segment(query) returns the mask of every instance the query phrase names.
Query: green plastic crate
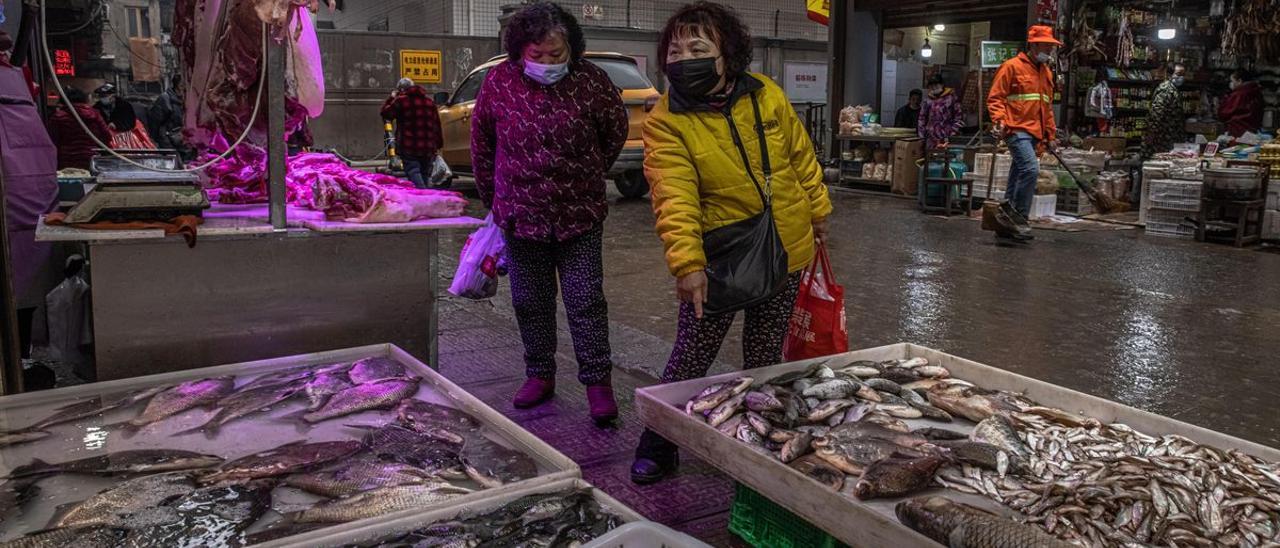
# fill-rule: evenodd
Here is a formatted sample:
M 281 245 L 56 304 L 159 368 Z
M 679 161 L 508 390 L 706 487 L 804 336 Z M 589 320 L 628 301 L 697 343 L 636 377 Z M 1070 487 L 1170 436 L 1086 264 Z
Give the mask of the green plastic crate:
M 729 530 L 747 543 L 756 548 L 849 548 L 828 534 L 741 483 L 737 483 L 735 494 L 730 513 Z

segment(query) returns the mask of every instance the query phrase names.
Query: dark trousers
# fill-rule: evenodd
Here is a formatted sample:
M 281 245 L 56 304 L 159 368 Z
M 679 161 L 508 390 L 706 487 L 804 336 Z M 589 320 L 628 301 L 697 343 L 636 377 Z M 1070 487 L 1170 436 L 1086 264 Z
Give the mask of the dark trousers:
M 725 337 L 735 318 L 735 313 L 713 315 L 705 314 L 702 319 L 696 318 L 694 307 L 689 303 L 681 302 L 676 341 L 667 365 L 660 379 L 660 383 L 676 382 L 704 376 L 714 362 Z M 799 270 L 788 276 L 786 288 L 769 301 L 744 311 L 743 342 L 744 369 L 752 369 L 781 363 L 783 346 L 789 321 L 793 310 L 802 274 Z M 647 428 L 641 437 L 636 456 L 640 458 L 665 458 L 674 453 L 676 446 Z
M 426 189 L 427 185 L 423 176 L 423 169 L 428 168 L 433 158 L 425 159 L 422 157 L 403 155 L 401 157 L 403 164 L 406 177 L 419 189 Z
M 565 308 L 579 369 L 578 380 L 587 385 L 609 382 L 612 366 L 606 302 L 603 289 L 602 246 L 602 228 L 598 227 L 583 235 L 564 242 L 544 242 L 520 239 L 506 234 L 506 253 L 513 305 L 525 351 L 526 373 L 528 377 L 553 381 L 556 371 L 557 326 L 556 311 L 557 277 Z

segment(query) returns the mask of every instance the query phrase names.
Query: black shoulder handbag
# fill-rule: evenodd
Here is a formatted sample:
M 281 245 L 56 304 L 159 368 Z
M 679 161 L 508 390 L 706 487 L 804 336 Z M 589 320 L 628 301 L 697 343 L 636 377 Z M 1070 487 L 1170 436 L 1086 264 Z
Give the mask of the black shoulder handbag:
M 712 314 L 730 313 L 753 307 L 768 301 L 784 288 L 787 275 L 788 257 L 775 224 L 771 204 L 771 186 L 772 172 L 764 129 L 756 96 L 753 92 L 750 96 L 755 117 L 755 129 L 760 143 L 765 183 L 763 187 L 753 171 L 739 132 L 730 111 L 724 111 L 735 144 L 741 156 L 747 171 L 758 192 L 763 207 L 759 214 L 735 223 L 708 231 L 703 236 L 703 247 L 707 262 L 705 273 L 708 279 L 707 301 L 703 307 L 705 312 Z

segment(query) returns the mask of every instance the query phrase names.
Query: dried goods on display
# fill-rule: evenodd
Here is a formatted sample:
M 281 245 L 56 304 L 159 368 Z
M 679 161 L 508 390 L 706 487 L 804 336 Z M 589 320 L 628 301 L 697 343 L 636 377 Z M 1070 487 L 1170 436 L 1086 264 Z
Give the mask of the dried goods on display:
M 1041 405 L 1018 393 L 986 389 L 950 376 L 950 371 L 923 358 L 879 362 L 833 359 L 766 380 L 748 376 L 708 386 L 688 401 L 685 412 L 756 450 L 768 453 L 823 486 L 862 500 L 906 497 L 936 488 L 980 496 L 1004 506 L 1002 516 L 940 498 L 925 498 L 899 503 L 897 515 L 902 523 L 944 544 L 971 546 L 1060 546 L 1203 545 L 1263 546 L 1280 541 L 1280 472 L 1275 465 L 1237 451 L 1222 451 L 1176 435 L 1148 436 L 1120 423 L 1109 424 L 1065 410 Z
M 1280 11 L 1273 0 L 1237 0 L 1225 18 L 1221 46 L 1222 53 L 1229 56 L 1252 57 L 1257 62 L 1267 64 L 1280 63 Z

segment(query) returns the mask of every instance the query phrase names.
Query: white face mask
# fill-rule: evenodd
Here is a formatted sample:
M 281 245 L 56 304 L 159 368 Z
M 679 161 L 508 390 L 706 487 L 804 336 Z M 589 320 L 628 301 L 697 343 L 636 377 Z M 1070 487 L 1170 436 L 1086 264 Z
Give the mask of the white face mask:
M 1042 64 L 1047 63 L 1051 60 L 1051 55 L 1047 53 L 1036 53 L 1036 61 Z
M 525 60 L 524 63 L 524 74 L 530 78 L 544 85 L 553 85 L 569 74 L 568 62 L 555 64 L 543 64 Z

